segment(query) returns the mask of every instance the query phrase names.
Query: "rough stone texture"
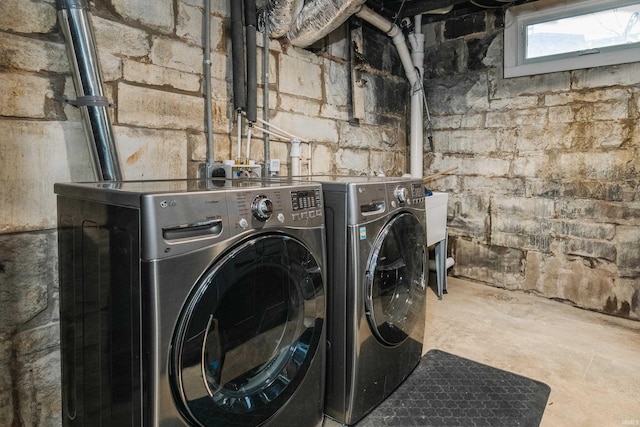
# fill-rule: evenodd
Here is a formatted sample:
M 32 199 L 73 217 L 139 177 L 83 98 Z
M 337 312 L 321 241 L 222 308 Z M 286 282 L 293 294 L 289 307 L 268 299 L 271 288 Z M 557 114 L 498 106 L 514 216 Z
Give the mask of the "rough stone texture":
M 0 119 L 0 132 L 3 142 L 0 152 L 0 179 L 3 183 L 3 190 L 0 194 L 0 233 L 51 228 L 56 224 L 56 208 L 53 187 L 54 182 L 91 180 L 94 176 L 90 166 L 89 156 L 81 123 L 74 122 L 41 122 Z
M 161 130 L 135 129 L 115 127 L 114 131 L 116 136 L 117 148 L 123 172 L 124 179 L 129 180 L 152 179 L 175 179 L 187 177 L 187 140 L 185 132 Z M 148 165 L 153 165 L 152 169 Z
M 426 174 L 456 166 L 457 180 L 441 178 L 429 185 L 432 189 L 450 191 L 449 216 L 450 250 L 457 260 L 452 274 L 502 287 L 534 290 L 545 296 L 566 300 L 581 307 L 636 319 L 640 318 L 638 305 L 640 281 L 638 243 L 640 239 L 640 166 L 637 146 L 640 132 L 637 113 L 640 108 L 638 63 L 506 79 L 502 75 L 502 48 L 504 41 L 497 15 L 487 12 L 487 21 L 479 19 L 484 13 L 468 18 L 468 26 L 438 23 L 428 25 L 433 36 L 426 53 L 427 78 L 425 82 L 434 130 L 434 150 L 425 154 Z
M 0 4 L 0 30 L 8 30 L 19 33 L 48 33 L 52 31 L 56 24 L 57 19 L 55 5 L 41 2 L 37 2 L 18 0 L 3 0 Z
M 279 55 L 279 70 L 286 70 L 286 73 L 279 73 L 279 87 L 282 92 L 293 95 L 318 100 L 322 100 L 322 69 L 320 65 L 310 62 L 298 57 Z
M 172 30 L 174 25 L 173 2 L 169 2 L 165 0 L 148 0 L 144 2 L 133 2 L 125 0 L 111 0 L 116 11 L 126 20 L 133 20 L 145 25 L 168 33 Z
M 154 37 L 152 44 L 150 58 L 153 63 L 161 66 L 191 73 L 201 73 L 202 68 L 203 54 L 202 49 L 196 46 L 189 45 L 183 42 L 163 37 Z
M 28 71 L 47 71 L 61 73 L 69 72 L 69 65 L 66 52 L 65 47 L 62 43 L 56 43 L 25 37 L 3 32 L 0 38 L 0 68 L 17 69 Z
M 147 64 L 129 60 L 123 61 L 123 75 L 124 79 L 130 82 L 139 83 L 151 86 L 167 86 L 185 91 L 194 92 L 200 90 L 200 76 L 151 64 Z
M 47 79 L 33 75 L 25 74 L 4 73 L 6 74 L 0 74 L 0 87 L 5 89 L 0 90 L 0 116 L 43 118 L 49 116 L 45 108 L 45 102 L 47 98 L 52 98 L 51 82 Z
M 119 84 L 118 89 L 118 123 L 144 127 L 163 129 L 194 129 L 203 130 L 204 105 L 201 98 L 193 96 L 123 84 Z
M 148 34 L 141 30 L 123 24 L 91 15 L 91 21 L 94 29 L 96 46 L 100 53 L 108 53 L 115 56 L 124 57 L 142 57 L 148 55 L 150 50 L 150 44 Z

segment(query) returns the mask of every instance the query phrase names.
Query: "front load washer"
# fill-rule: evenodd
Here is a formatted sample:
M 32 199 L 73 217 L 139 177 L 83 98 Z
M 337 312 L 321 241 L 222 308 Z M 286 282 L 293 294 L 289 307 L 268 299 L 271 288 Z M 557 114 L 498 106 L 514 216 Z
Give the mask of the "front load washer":
M 108 425 L 113 426 L 316 426 L 322 422 L 325 366 L 325 239 L 323 200 L 320 184 L 223 180 L 190 180 L 57 184 L 59 233 L 61 337 L 64 426 Z
M 398 178 L 365 177 L 315 176 L 308 179 L 322 183 L 325 205 L 325 217 L 327 228 L 328 294 L 328 346 L 325 414 L 342 423 L 353 424 L 378 405 L 407 378 L 421 359 L 425 317 L 425 273 L 426 269 L 424 193 L 421 180 Z

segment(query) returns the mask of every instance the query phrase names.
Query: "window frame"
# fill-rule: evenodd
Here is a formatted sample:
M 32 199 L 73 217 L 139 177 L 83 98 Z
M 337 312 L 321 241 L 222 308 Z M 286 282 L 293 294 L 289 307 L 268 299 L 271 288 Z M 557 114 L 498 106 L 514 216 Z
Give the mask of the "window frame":
M 605 3 L 601 0 L 539 0 L 534 2 L 511 7 L 506 10 L 505 17 L 504 40 L 504 77 L 507 78 L 611 65 L 636 62 L 640 62 L 640 42 L 597 49 L 544 56 L 539 57 L 526 61 L 524 57 L 526 50 L 527 37 L 525 33 L 527 26 L 538 23 L 577 16 L 588 13 L 612 9 L 623 6 L 638 4 L 639 0 L 609 0 Z

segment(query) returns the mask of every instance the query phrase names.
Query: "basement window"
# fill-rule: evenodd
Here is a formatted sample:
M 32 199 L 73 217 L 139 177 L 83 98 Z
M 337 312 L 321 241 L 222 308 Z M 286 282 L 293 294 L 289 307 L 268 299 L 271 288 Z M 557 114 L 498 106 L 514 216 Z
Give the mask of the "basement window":
M 559 2 L 555 0 L 541 0 L 508 8 L 505 17 L 504 46 L 504 77 L 514 77 L 640 61 L 640 0 L 570 0 Z

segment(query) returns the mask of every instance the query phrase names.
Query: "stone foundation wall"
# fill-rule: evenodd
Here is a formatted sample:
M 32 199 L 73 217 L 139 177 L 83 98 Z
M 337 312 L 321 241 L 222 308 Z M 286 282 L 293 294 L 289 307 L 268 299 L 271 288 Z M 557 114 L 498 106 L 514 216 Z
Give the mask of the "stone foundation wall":
M 75 98 L 64 42 L 58 26 L 54 0 L 0 1 L 0 416 L 0 426 L 59 426 L 61 422 L 57 266 L 56 205 L 52 187 L 55 182 L 94 180 L 79 113 L 72 107 L 54 101 L 54 94 Z M 110 111 L 124 179 L 154 179 L 194 177 L 199 163 L 205 159 L 201 33 L 204 3 L 194 0 L 96 0 L 89 5 L 107 97 L 118 107 Z M 270 93 L 270 115 L 273 123 L 312 141 L 314 173 L 400 174 L 405 172 L 406 132 L 406 97 L 408 88 L 401 70 L 391 67 L 395 53 L 391 44 L 374 34 L 365 35 L 364 52 L 372 61 L 364 72 L 367 112 L 358 127 L 350 126 L 347 101 L 349 76 L 345 50 L 348 44 L 343 37 L 334 37 L 310 52 L 270 41 L 269 83 L 261 81 L 262 48 L 258 48 L 259 90 L 267 83 Z M 212 0 L 212 71 L 215 160 L 234 158 L 236 146 L 232 100 L 228 0 Z M 288 174 L 289 148 L 286 142 L 272 140 L 271 158 L 281 159 L 282 175 Z M 262 140 L 255 138 L 250 155 L 258 162 L 264 159 Z M 377 65 L 378 55 L 387 59 Z M 262 106 L 262 92 L 257 99 Z
M 456 261 L 451 274 L 499 287 L 526 290 L 593 310 L 640 320 L 640 63 L 506 79 L 502 77 L 503 18 L 500 12 L 482 13 L 424 26 L 428 37 L 425 78 L 434 128 L 434 148 L 424 146 L 427 173 L 458 166 L 451 175 L 429 184 L 432 188 L 450 192 L 448 212 L 449 248 Z

